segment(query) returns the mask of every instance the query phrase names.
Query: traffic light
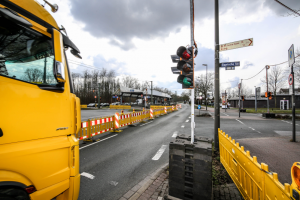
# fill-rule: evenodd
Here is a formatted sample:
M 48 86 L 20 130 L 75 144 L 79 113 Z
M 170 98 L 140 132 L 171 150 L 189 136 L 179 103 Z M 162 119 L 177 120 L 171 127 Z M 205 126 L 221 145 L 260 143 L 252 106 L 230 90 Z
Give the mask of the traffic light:
M 243 102 L 245 100 L 244 96 L 241 96 Z
M 272 98 L 272 92 L 268 92 L 268 96 L 271 101 Z
M 177 79 L 177 82 L 182 84 L 182 88 L 185 89 L 190 89 L 194 88 L 194 65 L 193 60 L 194 62 L 193 55 L 193 48 L 191 47 L 187 48 L 183 46 L 180 46 L 177 50 L 177 56 L 180 57 L 180 58 L 177 64 L 177 69 L 180 73 L 180 74 Z

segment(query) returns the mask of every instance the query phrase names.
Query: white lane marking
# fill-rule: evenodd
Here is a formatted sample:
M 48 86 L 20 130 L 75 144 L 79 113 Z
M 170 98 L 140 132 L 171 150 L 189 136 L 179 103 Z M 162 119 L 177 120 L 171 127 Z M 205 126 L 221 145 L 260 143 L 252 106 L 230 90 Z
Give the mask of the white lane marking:
M 172 137 L 176 138 L 174 137 L 177 137 L 177 133 L 179 132 L 175 131 L 172 136 Z
M 186 122 L 189 122 L 189 120 L 186 120 Z
M 184 128 L 184 125 L 182 125 L 181 128 Z
M 167 145 L 162 145 L 162 147 L 158 150 L 156 154 L 152 159 L 153 160 L 158 160 L 162 155 L 167 147 Z
M 118 182 L 114 181 L 110 181 L 109 184 L 115 186 L 119 185 L 118 184 Z
M 228 114 L 224 113 L 223 112 L 224 115 L 229 116 Z
M 189 118 L 191 118 L 190 116 Z
M 94 142 L 91 144 L 84 146 L 78 149 L 80 150 L 87 147 L 95 144 L 106 140 L 116 136 L 119 134 L 114 134 L 116 135 L 111 136 L 96 142 Z
M 79 175 L 92 179 L 96 178 L 95 177 L 94 175 L 84 172 L 83 172 Z

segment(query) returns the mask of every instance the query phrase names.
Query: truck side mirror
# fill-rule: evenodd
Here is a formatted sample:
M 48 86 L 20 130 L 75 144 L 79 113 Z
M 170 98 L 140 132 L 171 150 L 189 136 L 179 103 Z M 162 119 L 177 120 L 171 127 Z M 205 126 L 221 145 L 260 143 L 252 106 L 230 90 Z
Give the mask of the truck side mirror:
M 63 83 L 66 81 L 65 78 L 65 68 L 64 64 L 65 62 L 63 41 L 62 39 L 63 37 L 61 33 L 57 30 L 56 29 L 52 29 L 53 32 L 52 33 L 53 40 L 54 54 L 55 60 L 53 68 L 53 72 L 55 77 L 58 82 Z

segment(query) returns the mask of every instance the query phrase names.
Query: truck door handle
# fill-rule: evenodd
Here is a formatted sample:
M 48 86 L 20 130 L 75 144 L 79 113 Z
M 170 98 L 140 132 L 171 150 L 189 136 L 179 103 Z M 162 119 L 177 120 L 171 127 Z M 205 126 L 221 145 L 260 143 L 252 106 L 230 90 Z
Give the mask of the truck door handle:
M 3 132 L 1 128 L 0 129 L 0 137 L 4 136 L 3 135 Z

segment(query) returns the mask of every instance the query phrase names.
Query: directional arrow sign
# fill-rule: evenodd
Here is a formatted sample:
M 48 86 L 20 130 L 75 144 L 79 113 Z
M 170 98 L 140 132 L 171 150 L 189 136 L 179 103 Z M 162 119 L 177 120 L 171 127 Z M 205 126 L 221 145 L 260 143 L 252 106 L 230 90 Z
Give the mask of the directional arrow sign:
M 220 50 L 218 51 L 223 51 L 239 48 L 251 46 L 253 46 L 253 38 L 249 38 L 251 39 L 247 39 L 234 42 L 223 44 L 220 45 Z

